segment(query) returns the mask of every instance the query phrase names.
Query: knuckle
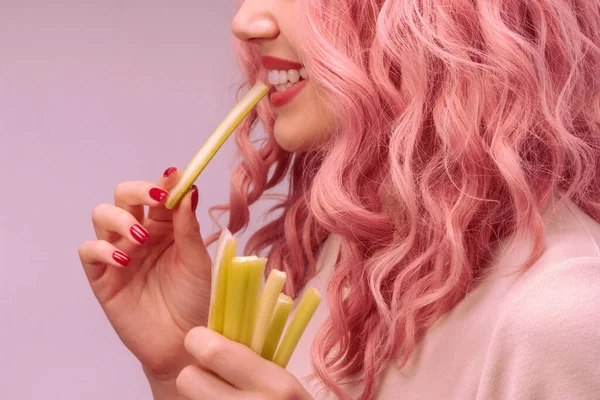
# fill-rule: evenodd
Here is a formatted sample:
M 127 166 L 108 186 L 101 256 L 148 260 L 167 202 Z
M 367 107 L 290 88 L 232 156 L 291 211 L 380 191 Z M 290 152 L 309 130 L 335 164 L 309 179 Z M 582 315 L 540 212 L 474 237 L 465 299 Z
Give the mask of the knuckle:
M 196 327 L 188 331 L 184 338 L 184 347 L 189 351 L 195 347 L 196 338 L 198 334 L 198 328 Z
M 122 209 L 118 209 L 114 216 L 114 222 L 116 226 L 123 227 L 128 226 L 136 222 L 137 222 L 131 213 L 127 211 Z
M 113 246 L 104 240 L 89 240 L 81 242 L 78 248 L 78 254 L 81 262 L 85 264 L 85 263 L 94 262 L 102 259 L 102 256 L 113 251 Z
M 92 211 L 92 221 L 96 222 L 97 221 L 106 213 L 106 210 L 111 206 L 105 202 L 94 207 Z
M 125 181 L 117 184 L 114 191 L 115 197 L 117 197 L 121 196 L 128 191 L 128 189 L 132 184 L 133 183 L 129 181 Z
M 303 395 L 301 390 L 299 390 L 298 384 L 290 380 L 285 380 L 281 381 L 277 393 L 277 398 L 283 400 L 303 400 Z
M 191 221 L 187 222 L 185 226 L 181 229 L 181 232 L 192 237 L 197 236 L 200 234 L 200 227 L 198 222 L 192 219 Z
M 84 241 L 80 243 L 78 247 L 78 254 L 80 259 L 83 259 L 88 251 L 89 251 L 90 243 L 89 241 Z
M 221 356 L 223 352 L 223 346 L 221 340 L 210 339 L 205 342 L 201 347 L 200 355 L 204 362 L 213 362 Z
M 117 184 L 115 188 L 114 195 L 115 200 L 125 201 L 128 199 L 135 198 L 139 196 L 138 192 L 139 192 L 148 185 L 148 182 L 142 181 L 124 181 Z
M 94 245 L 93 247 L 95 252 L 102 253 L 111 253 L 114 249 L 114 245 L 105 240 L 98 240 Z
M 179 391 L 185 391 L 185 389 L 189 383 L 189 382 L 193 380 L 195 375 L 195 368 L 193 365 L 189 365 L 181 370 L 179 374 L 176 379 L 176 386 Z
M 195 355 L 199 359 L 197 360 L 204 364 L 208 364 L 223 353 L 223 342 L 217 337 L 209 337 L 212 335 L 206 335 L 205 332 L 206 328 L 196 327 L 189 331 L 185 338 L 185 347 Z

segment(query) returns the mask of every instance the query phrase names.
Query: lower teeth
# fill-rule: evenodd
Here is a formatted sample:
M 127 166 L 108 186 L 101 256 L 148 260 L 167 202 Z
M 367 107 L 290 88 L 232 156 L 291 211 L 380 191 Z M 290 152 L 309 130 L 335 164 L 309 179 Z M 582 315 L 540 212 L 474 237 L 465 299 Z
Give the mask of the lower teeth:
M 281 92 L 286 90 L 293 85 L 302 81 L 304 79 L 300 79 L 298 82 L 294 83 L 288 82 L 284 84 L 280 84 L 275 86 L 277 92 Z

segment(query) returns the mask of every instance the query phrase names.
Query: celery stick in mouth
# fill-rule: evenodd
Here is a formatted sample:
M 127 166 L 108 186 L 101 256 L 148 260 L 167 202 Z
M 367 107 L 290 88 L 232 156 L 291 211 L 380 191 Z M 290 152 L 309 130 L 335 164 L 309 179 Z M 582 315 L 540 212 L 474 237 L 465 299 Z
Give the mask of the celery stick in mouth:
M 165 205 L 167 209 L 172 209 L 177 206 L 183 197 L 228 138 L 247 115 L 269 91 L 269 87 L 259 80 L 233 108 L 215 130 L 196 154 L 188 165 L 184 170 L 181 177 L 175 186 L 170 192 Z

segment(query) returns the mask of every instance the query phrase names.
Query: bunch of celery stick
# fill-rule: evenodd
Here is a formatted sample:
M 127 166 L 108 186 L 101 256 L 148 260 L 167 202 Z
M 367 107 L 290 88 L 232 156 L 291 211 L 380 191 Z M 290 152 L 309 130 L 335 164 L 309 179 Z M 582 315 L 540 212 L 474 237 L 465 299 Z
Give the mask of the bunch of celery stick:
M 263 280 L 267 259 L 254 256 L 236 257 L 236 240 L 228 230 L 224 228 L 218 241 L 212 272 L 212 288 L 208 327 L 232 340 L 245 345 L 264 358 L 285 368 L 289 361 L 300 339 L 321 301 L 321 295 L 316 288 L 308 288 L 302 297 L 286 329 L 287 320 L 294 306 L 293 300 L 281 292 L 286 280 L 285 272 L 273 269 L 263 285 Z

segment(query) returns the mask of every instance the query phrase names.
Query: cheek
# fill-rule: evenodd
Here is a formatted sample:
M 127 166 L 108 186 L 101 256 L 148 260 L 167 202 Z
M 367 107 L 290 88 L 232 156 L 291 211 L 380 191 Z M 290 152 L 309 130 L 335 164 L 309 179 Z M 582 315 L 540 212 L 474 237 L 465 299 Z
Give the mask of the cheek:
M 328 110 L 320 105 L 317 96 L 309 90 L 297 105 L 284 109 L 277 113 L 275 122 L 274 131 L 275 138 L 280 146 L 287 151 L 293 152 L 310 150 L 320 147 L 329 139 L 333 124 L 333 117 Z

